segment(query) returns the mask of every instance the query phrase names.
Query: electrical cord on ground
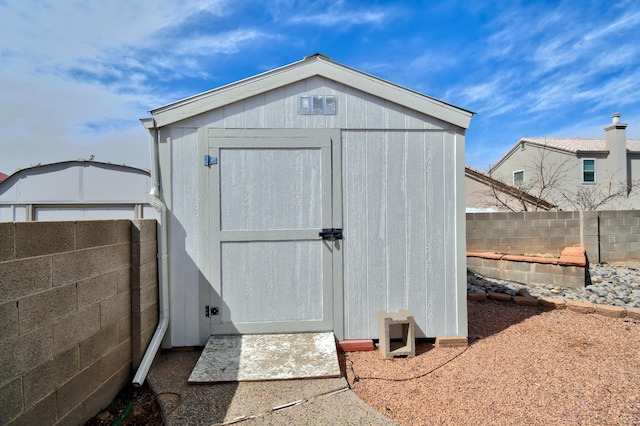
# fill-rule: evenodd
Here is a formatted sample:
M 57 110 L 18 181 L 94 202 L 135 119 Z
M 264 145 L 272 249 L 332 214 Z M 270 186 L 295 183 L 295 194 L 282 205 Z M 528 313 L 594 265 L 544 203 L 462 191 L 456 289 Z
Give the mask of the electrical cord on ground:
M 356 383 L 362 380 L 376 380 L 398 382 L 403 382 L 407 381 L 414 380 L 425 377 L 429 375 L 448 364 L 466 352 L 469 348 L 469 345 L 465 349 L 450 359 L 443 363 L 424 373 L 414 376 L 406 378 L 399 378 L 401 379 L 393 378 L 370 376 L 358 376 L 355 372 L 352 361 L 348 360 L 350 364 L 349 367 L 353 375 L 353 384 L 349 383 L 349 387 L 355 387 L 355 383 Z
M 223 426 L 230 425 L 242 422 L 253 419 L 273 413 L 280 410 L 300 405 L 311 402 L 317 398 L 330 396 L 349 390 L 349 387 L 345 387 L 340 389 L 328 392 L 322 393 L 306 398 L 283 404 L 261 412 L 252 415 L 246 416 L 240 416 L 225 422 L 220 423 L 216 423 L 211 426 Z

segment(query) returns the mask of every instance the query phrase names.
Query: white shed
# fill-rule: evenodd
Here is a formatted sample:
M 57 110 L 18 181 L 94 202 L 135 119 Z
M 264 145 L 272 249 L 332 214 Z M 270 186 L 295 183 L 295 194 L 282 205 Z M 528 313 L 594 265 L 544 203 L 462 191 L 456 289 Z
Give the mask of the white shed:
M 150 171 L 121 165 L 93 161 L 77 160 L 34 166 L 16 171 L 0 184 L 0 222 L 43 221 L 156 218 L 156 211 L 148 202 L 148 197 L 151 187 Z
M 160 256 L 165 259 L 171 315 L 166 346 L 205 345 L 210 335 L 227 334 L 332 331 L 338 339 L 378 339 L 378 312 L 408 310 L 414 315 L 416 337 L 467 336 L 464 165 L 465 133 L 473 113 L 337 63 L 317 53 L 295 63 L 155 109 L 142 122 L 149 131 L 152 147 L 152 179 L 157 202 L 166 207 L 167 252 Z

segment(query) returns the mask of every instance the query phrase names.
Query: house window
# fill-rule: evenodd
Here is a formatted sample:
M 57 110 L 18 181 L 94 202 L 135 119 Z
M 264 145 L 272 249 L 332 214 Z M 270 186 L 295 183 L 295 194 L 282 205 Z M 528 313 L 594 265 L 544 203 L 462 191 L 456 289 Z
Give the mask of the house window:
M 595 159 L 582 159 L 583 178 L 582 179 L 583 183 L 592 183 L 596 182 Z
M 516 186 L 520 186 L 524 185 L 524 170 L 520 170 L 518 171 L 514 171 L 513 174 L 513 185 Z

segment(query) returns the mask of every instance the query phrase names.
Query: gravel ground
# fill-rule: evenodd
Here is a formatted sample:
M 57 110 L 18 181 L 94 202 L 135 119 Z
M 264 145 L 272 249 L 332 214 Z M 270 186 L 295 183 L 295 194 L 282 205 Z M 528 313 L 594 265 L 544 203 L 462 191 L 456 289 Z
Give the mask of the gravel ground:
M 403 425 L 511 425 L 516 424 L 539 425 L 640 425 L 640 323 L 628 318 L 615 319 L 591 314 L 581 314 L 566 310 L 545 311 L 513 304 L 488 300 L 483 302 L 468 302 L 470 345 L 465 349 L 434 349 L 433 344 L 426 342 L 417 343 L 417 357 L 383 360 L 378 351 L 347 353 L 344 360 L 349 383 L 357 395 L 374 408 Z

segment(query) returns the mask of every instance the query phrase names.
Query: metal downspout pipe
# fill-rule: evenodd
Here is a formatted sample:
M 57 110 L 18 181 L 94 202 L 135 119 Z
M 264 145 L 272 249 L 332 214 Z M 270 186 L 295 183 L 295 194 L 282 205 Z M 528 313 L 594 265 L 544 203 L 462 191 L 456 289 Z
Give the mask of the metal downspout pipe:
M 158 248 L 157 256 L 160 264 L 158 269 L 159 297 L 159 318 L 158 325 L 131 383 L 136 387 L 140 387 L 144 382 L 149 370 L 168 328 L 170 316 L 169 305 L 168 247 L 167 236 L 167 208 L 161 198 L 161 193 L 158 169 L 159 165 L 159 132 L 153 119 L 143 119 L 143 125 L 149 130 L 150 136 L 151 171 L 152 181 L 152 188 L 149 195 L 149 202 L 158 212 L 160 216 L 160 224 Z

